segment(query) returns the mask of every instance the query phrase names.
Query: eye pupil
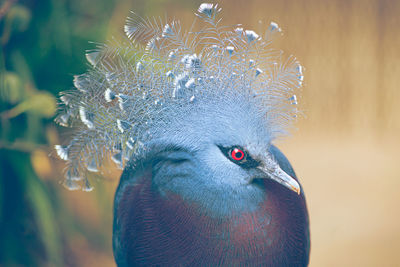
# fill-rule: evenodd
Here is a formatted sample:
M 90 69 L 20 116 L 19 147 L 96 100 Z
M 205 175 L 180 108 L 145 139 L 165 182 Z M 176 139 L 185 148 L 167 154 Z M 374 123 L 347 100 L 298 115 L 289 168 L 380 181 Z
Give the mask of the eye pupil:
M 237 148 L 236 148 L 232 150 L 231 155 L 233 159 L 239 161 L 243 159 L 244 157 L 244 152 L 241 150 Z

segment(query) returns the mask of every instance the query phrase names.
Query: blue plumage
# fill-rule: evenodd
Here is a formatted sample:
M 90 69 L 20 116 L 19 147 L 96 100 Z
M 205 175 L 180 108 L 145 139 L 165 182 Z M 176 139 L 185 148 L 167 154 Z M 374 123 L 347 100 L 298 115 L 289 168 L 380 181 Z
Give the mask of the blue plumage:
M 269 47 L 273 36 L 281 32 L 277 24 L 272 22 L 263 34 L 242 28 L 241 24 L 231 28 L 221 26 L 220 9 L 216 4 L 202 4 L 195 15 L 203 24 L 201 30 L 184 32 L 178 21 L 164 22 L 142 19 L 133 12 L 124 29 L 129 40 L 124 43 L 108 43 L 86 55 L 92 67 L 87 73 L 75 77 L 74 82 L 76 89 L 62 94 L 62 112 L 57 119 L 62 125 L 75 127 L 77 131 L 69 145 L 56 147 L 58 155 L 68 163 L 65 185 L 71 189 L 91 189 L 84 173 L 101 171 L 101 163 L 108 156 L 124 170 L 115 198 L 114 231 L 114 252 L 119 266 L 154 265 L 175 266 L 179 265 L 192 266 L 240 265 L 253 266 L 305 266 L 308 262 L 309 247 L 308 216 L 303 192 L 287 159 L 270 143 L 278 136 L 284 134 L 297 114 L 295 90 L 301 86 L 303 78 L 301 65 L 292 57 L 282 61 L 281 52 Z
M 62 93 L 60 109 L 60 115 L 55 120 L 64 126 L 72 126 L 76 128 L 76 134 L 69 145 L 56 147 L 61 158 L 67 161 L 66 183 L 69 187 L 78 188 L 76 181 L 85 180 L 85 172 L 98 170 L 104 158 L 109 156 L 113 157 L 120 167 L 139 150 L 141 144 L 151 139 L 160 127 L 160 122 L 168 122 L 194 107 L 188 103 L 203 101 L 228 101 L 232 98 L 241 97 L 247 102 L 258 105 L 258 112 L 264 115 L 271 139 L 284 132 L 298 111 L 290 99 L 293 95 L 293 90 L 302 85 L 302 66 L 292 57 L 282 63 L 280 51 L 271 49 L 269 45 L 274 35 L 278 34 L 280 30 L 276 23 L 271 23 L 264 34 L 260 35 L 239 25 L 231 29 L 220 26 L 219 12 L 220 8 L 216 5 L 203 5 L 196 14 L 204 24 L 203 28 L 196 32 L 183 32 L 179 21 L 164 23 L 157 21 L 143 19 L 133 13 L 127 21 L 125 31 L 130 40 L 122 43 L 116 41 L 103 45 L 87 53 L 87 57 L 92 67 L 87 73 L 73 77 L 76 89 Z

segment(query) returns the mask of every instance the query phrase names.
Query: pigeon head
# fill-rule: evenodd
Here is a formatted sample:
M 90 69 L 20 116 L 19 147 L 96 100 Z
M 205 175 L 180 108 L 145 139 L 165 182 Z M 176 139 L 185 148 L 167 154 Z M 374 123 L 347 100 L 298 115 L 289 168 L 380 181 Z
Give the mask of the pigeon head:
M 265 193 L 260 186 L 260 179 L 270 179 L 296 193 L 300 193 L 300 186 L 294 178 L 281 169 L 270 149 L 271 145 L 271 134 L 268 130 L 268 122 L 263 114 L 259 112 L 256 101 L 248 99 L 242 95 L 233 94 L 216 97 L 199 99 L 187 108 L 179 107 L 185 111 L 174 116 L 163 125 L 158 127 L 161 133 L 156 133 L 160 138 L 152 140 L 148 145 L 148 152 L 143 155 L 144 160 L 149 159 L 153 165 L 153 182 L 162 195 L 171 193 L 180 195 L 183 199 L 194 202 L 212 214 L 230 214 L 235 211 L 256 209 L 264 198 Z

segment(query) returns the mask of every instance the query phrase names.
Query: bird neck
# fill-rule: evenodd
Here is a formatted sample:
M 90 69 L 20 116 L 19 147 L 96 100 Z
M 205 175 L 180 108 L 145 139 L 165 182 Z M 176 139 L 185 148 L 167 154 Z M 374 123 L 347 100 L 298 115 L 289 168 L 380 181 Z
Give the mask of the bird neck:
M 296 195 L 281 186 L 275 186 L 275 183 L 267 184 L 268 190 L 265 201 L 254 211 L 233 213 L 229 216 L 219 217 L 211 216 L 195 203 L 187 202 L 178 195 L 172 194 L 161 196 L 153 187 L 150 179 L 145 178 L 141 181 L 124 187 L 124 193 L 119 201 L 115 216 L 118 220 L 117 225 L 117 231 L 114 227 L 114 241 L 124 248 L 129 262 L 137 262 L 138 257 L 146 259 L 146 263 L 159 260 L 167 261 L 171 264 L 178 262 L 191 264 L 193 260 L 201 262 L 208 259 L 205 265 L 219 265 L 219 261 L 229 261 L 229 264 L 246 263 L 263 264 L 277 262 L 288 262 L 293 258 L 299 258 L 299 254 L 304 253 L 308 244 L 300 242 L 307 236 L 307 226 L 308 222 L 304 211 L 305 207 L 303 198 Z

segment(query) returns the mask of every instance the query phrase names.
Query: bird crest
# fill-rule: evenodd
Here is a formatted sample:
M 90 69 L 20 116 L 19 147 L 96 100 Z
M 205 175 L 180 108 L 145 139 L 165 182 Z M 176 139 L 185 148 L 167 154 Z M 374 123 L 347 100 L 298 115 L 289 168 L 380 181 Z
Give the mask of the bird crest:
M 215 97 L 240 95 L 251 102 L 257 103 L 258 110 L 265 117 L 272 137 L 285 133 L 298 112 L 296 107 L 297 101 L 294 91 L 302 86 L 303 77 L 302 67 L 293 56 L 282 61 L 282 51 L 270 48 L 271 40 L 282 31 L 276 23 L 271 22 L 262 33 L 247 29 L 241 25 L 227 26 L 221 25 L 221 8 L 216 4 L 202 3 L 196 12 L 195 23 L 201 25 L 199 30 L 184 30 L 179 21 L 175 20 L 164 22 L 158 19 L 145 19 L 132 12 L 124 28 L 126 39 L 122 41 L 113 40 L 105 44 L 97 45 L 96 49 L 87 52 L 86 57 L 91 66 L 86 73 L 74 76 L 73 83 L 75 88 L 60 94 L 59 114 L 55 121 L 61 125 L 74 128 L 74 134 L 69 144 L 55 146 L 58 156 L 67 162 L 64 185 L 72 190 L 81 188 L 85 191 L 93 190 L 87 177 L 87 172 L 99 172 L 105 159 L 110 158 L 122 169 L 129 160 L 139 155 L 142 150 L 146 148 L 145 144 L 152 139 L 161 125 L 191 106 Z

